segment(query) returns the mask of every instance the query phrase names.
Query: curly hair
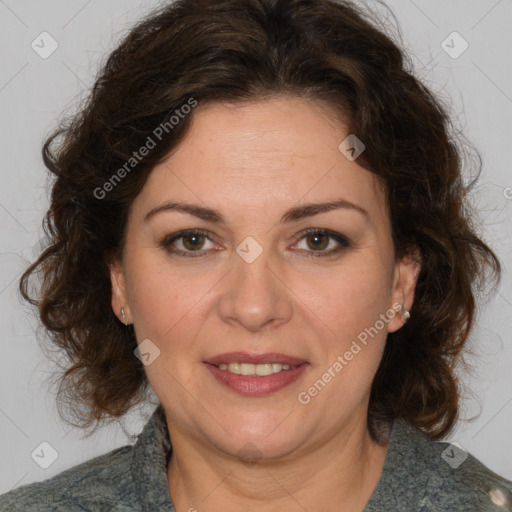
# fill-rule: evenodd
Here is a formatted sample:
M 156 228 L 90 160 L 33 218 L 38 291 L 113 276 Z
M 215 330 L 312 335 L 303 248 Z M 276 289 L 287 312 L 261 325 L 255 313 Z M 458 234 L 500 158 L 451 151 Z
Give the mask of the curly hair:
M 45 140 L 42 153 L 45 165 L 54 176 L 50 207 L 42 221 L 49 245 L 20 278 L 21 296 L 37 308 L 40 318 L 54 345 L 65 351 L 69 360 L 59 384 L 58 403 L 69 407 L 68 423 L 84 428 L 122 416 L 132 407 L 143 402 L 149 386 L 142 362 L 133 355 L 137 345 L 133 329 L 121 324 L 112 310 L 109 262 L 122 256 L 129 208 L 153 169 L 180 143 L 190 127 L 193 111 L 173 125 L 168 117 L 183 111 L 184 105 L 257 100 L 282 95 L 325 101 L 336 112 L 342 112 L 350 131 L 367 145 L 357 162 L 378 176 L 386 191 L 396 258 L 416 254 L 422 260 L 410 322 L 397 331 L 389 334 L 381 362 L 373 381 L 368 412 L 368 429 L 375 440 L 381 423 L 399 418 L 422 430 L 434 440 L 449 434 L 459 416 L 460 389 L 455 370 L 475 319 L 477 293 L 486 282 L 489 268 L 499 282 L 501 269 L 497 256 L 476 232 L 474 211 L 470 208 L 468 194 L 482 170 L 478 160 L 477 177 L 466 184 L 463 178 L 464 149 L 440 100 L 415 77 L 409 57 L 369 13 L 347 0 L 180 0 L 164 3 L 136 24 L 104 62 L 86 102 L 72 118 L 65 121 Z M 30 295 L 27 286 L 32 275 L 41 277 L 35 298 Z M 134 153 L 159 135 L 152 151 Z M 62 139 L 55 149 L 52 145 L 57 137 Z

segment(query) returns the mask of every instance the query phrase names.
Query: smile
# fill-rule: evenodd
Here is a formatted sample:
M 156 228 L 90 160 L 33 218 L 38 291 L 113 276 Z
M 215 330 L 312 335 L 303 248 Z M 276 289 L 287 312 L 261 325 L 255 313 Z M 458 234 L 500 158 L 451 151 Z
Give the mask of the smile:
M 284 370 L 292 370 L 297 367 L 286 364 L 274 363 L 263 363 L 259 364 L 243 363 L 233 362 L 235 363 L 222 363 L 218 365 L 218 369 L 239 375 L 250 376 L 267 376 L 273 374 L 279 373 Z
M 203 363 L 214 377 L 214 381 L 238 394 L 255 397 L 268 395 L 276 392 L 288 386 L 298 379 L 306 371 L 310 368 L 310 364 L 306 362 L 298 365 L 293 365 L 277 363 L 242 363 L 235 362 L 231 363 L 220 363 L 216 365 L 209 363 Z

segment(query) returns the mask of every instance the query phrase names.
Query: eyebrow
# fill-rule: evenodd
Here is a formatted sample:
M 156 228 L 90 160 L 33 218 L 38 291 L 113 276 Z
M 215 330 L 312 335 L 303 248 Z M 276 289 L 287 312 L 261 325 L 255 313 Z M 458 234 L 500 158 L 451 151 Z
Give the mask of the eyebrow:
M 351 202 L 344 199 L 323 203 L 311 203 L 292 208 L 283 214 L 280 220 L 281 223 L 290 223 L 312 216 L 338 209 L 343 209 L 355 211 L 367 217 L 369 213 L 361 207 Z M 225 218 L 218 210 L 194 204 L 176 202 L 168 201 L 154 208 L 147 213 L 144 218 L 145 222 L 157 214 L 162 212 L 173 211 L 189 214 L 199 218 L 203 220 L 218 224 L 226 224 Z

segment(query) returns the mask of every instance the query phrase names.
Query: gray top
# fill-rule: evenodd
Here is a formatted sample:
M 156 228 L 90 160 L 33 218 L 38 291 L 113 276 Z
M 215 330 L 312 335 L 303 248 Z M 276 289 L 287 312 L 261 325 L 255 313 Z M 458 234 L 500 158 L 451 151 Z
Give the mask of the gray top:
M 171 450 L 171 444 L 163 410 L 159 404 L 133 446 L 127 445 L 78 465 L 42 482 L 25 485 L 0 496 L 0 512 L 54 512 L 103 512 L 107 511 L 126 512 L 175 512 L 169 496 L 167 476 L 167 464 Z M 498 476 L 471 455 L 454 445 L 433 441 L 420 431 L 396 420 L 392 426 L 390 441 L 381 477 L 363 512 L 391 511 L 396 512 L 435 512 L 444 511 L 471 512 L 512 511 L 512 482 Z

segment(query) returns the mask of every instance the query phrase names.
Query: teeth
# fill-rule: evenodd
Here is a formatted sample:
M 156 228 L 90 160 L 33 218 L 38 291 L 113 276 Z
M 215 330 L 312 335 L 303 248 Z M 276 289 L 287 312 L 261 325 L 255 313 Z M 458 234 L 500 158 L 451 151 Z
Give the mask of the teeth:
M 244 363 L 233 363 L 227 364 L 219 364 L 219 369 L 228 371 L 235 374 L 240 374 L 246 376 L 265 376 L 280 372 L 283 370 L 288 370 L 293 369 L 297 366 L 291 366 L 287 364 L 271 363 L 256 364 Z

